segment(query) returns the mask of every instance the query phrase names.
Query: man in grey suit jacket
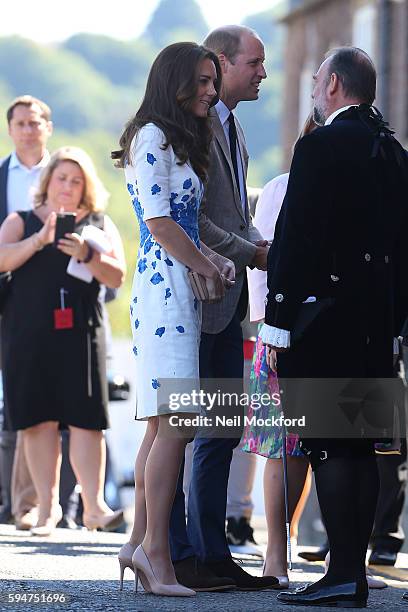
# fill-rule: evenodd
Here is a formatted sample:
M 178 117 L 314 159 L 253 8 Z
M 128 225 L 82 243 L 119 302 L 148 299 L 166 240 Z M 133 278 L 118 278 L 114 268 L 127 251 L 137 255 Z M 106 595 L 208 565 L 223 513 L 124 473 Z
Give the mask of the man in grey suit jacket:
M 261 81 L 266 78 L 263 44 L 255 32 L 242 26 L 226 26 L 210 32 L 203 44 L 218 54 L 222 68 L 223 83 L 219 102 L 210 112 L 214 136 L 210 156 L 209 178 L 199 215 L 200 239 L 213 250 L 234 261 L 236 271 L 236 282 L 219 304 L 203 304 L 203 318 L 200 351 L 200 375 L 202 379 L 243 379 L 243 345 L 240 321 L 244 318 L 247 308 L 246 266 L 256 267 L 265 271 L 268 249 L 267 244 L 252 224 L 248 208 L 246 185 L 248 155 L 242 128 L 232 112 L 241 100 L 257 100 Z M 199 590 L 221 590 L 233 586 L 244 591 L 275 587 L 278 581 L 272 577 L 254 578 L 232 561 L 225 534 L 225 516 L 228 478 L 233 449 L 239 442 L 239 432 L 229 437 L 195 437 L 190 488 L 189 493 L 187 531 L 184 519 L 184 496 L 180 477 L 171 519 L 171 550 L 177 578 L 180 583 Z
M 263 240 L 258 230 L 253 226 L 249 211 L 246 190 L 246 180 L 248 165 L 248 154 L 243 131 L 238 119 L 234 117 L 237 136 L 237 162 L 241 158 L 243 183 L 240 190 L 237 182 L 230 152 L 230 147 L 224 127 L 228 120 L 228 107 L 222 99 L 210 112 L 214 138 L 211 151 L 209 178 L 204 199 L 200 207 L 199 218 L 200 237 L 204 243 L 218 253 L 234 261 L 236 274 L 234 286 L 228 290 L 223 300 L 217 304 L 203 304 L 202 332 L 209 334 L 217 334 L 226 329 L 233 317 L 242 298 L 245 302 L 241 314 L 246 315 L 246 266 L 264 268 L 264 261 L 268 251 L 267 242 Z

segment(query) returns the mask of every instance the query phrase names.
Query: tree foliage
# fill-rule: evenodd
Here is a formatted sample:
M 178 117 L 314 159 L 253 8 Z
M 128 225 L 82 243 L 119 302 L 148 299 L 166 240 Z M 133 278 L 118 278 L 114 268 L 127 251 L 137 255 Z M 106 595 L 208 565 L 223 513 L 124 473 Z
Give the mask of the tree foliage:
M 155 51 L 145 38 L 130 42 L 120 41 L 107 36 L 83 33 L 72 36 L 61 47 L 76 54 L 86 61 L 99 73 L 103 75 L 113 84 L 128 87 L 132 86 L 141 87 L 145 81 L 149 67 L 155 55 Z
M 179 36 L 175 36 L 175 40 L 169 41 L 173 32 L 184 31 L 190 35 L 183 40 L 193 40 L 199 42 L 203 40 L 208 31 L 208 26 L 202 14 L 199 6 L 195 0 L 161 0 L 153 14 L 144 34 L 156 47 L 160 48 L 176 40 L 180 40 Z
M 13 97 L 27 93 L 45 100 L 53 110 L 54 122 L 72 132 L 77 132 L 94 127 L 104 127 L 111 130 L 118 129 L 123 122 L 123 116 L 119 119 L 117 110 L 114 109 L 115 101 L 121 100 L 121 108 L 130 107 L 130 92 L 125 89 L 114 89 L 111 82 L 96 70 L 87 62 L 76 54 L 58 47 L 41 45 L 19 37 L 2 37 L 0 41 L 0 71 L 1 79 Z

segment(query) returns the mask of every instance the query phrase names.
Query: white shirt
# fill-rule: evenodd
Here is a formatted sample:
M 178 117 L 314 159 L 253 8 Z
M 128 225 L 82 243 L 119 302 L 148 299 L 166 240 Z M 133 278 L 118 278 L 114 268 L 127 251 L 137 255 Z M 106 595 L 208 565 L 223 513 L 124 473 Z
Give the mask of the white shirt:
M 357 105 L 347 105 L 333 112 L 326 120 L 324 125 L 326 126 L 331 124 L 338 115 L 352 107 L 357 107 Z
M 222 125 L 228 146 L 230 148 L 229 135 L 229 123 L 228 118 L 231 112 L 221 99 L 215 106 L 215 107 Z M 245 215 L 246 206 L 245 191 L 245 184 L 243 168 L 243 164 L 241 156 L 240 147 L 237 141 L 237 160 L 239 183 L 240 192 L 242 207 Z
M 273 240 L 277 220 L 287 189 L 289 174 L 287 173 L 276 177 L 267 183 L 261 193 L 258 200 L 253 221 L 254 225 L 260 232 L 263 237 L 268 240 Z M 253 269 L 247 269 L 247 273 L 249 294 L 250 316 L 250 321 L 261 321 L 265 316 L 265 299 L 268 293 L 267 284 L 267 272 L 255 268 Z
M 39 183 L 39 179 L 42 169 L 49 163 L 50 155 L 48 151 L 46 151 L 41 161 L 31 168 L 28 168 L 19 160 L 15 151 L 11 155 L 8 171 L 7 186 L 7 214 L 20 210 L 30 210 L 33 206 L 33 195 Z

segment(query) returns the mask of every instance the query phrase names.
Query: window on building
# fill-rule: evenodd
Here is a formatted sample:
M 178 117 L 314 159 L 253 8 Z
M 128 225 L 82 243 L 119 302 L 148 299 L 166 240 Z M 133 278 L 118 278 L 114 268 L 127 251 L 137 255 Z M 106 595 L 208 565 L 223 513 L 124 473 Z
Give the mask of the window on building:
M 353 45 L 363 49 L 372 58 L 375 64 L 376 58 L 376 29 L 377 11 L 375 5 L 370 3 L 362 6 L 356 10 L 353 19 Z

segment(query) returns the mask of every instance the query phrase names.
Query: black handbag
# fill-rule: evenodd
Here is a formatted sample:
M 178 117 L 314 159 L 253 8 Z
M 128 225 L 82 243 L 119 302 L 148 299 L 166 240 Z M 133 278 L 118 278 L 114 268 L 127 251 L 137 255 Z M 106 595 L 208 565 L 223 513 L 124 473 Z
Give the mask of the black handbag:
M 4 272 L 0 274 L 0 314 L 2 314 L 7 301 L 7 299 L 10 294 L 12 282 L 12 272 Z

